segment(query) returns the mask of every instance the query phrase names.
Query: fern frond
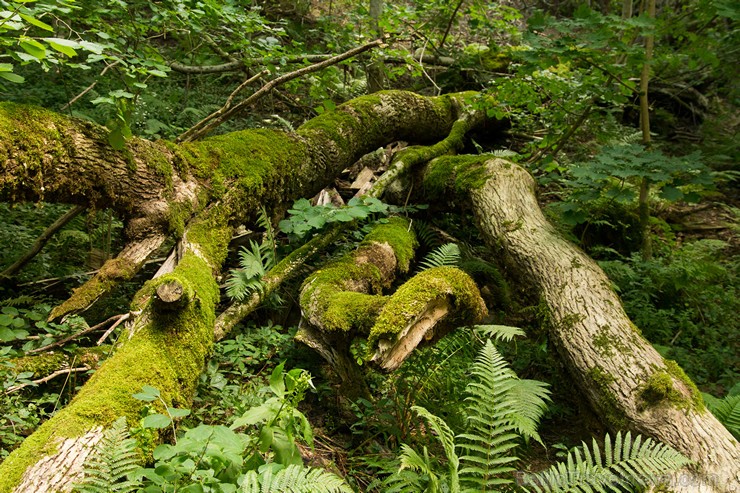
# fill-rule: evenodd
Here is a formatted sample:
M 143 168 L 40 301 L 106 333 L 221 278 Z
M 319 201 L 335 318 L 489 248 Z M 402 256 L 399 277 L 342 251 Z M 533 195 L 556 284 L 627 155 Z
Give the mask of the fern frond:
M 580 491 L 586 493 L 612 491 L 615 486 L 627 490 L 644 489 L 656 478 L 690 464 L 690 460 L 671 448 L 650 438 L 644 439 L 639 435 L 633 440 L 629 431 L 624 435 L 619 432 L 613 443 L 609 435 L 605 437 L 603 454 L 594 438 L 591 450 L 584 442 L 582 447 L 569 453 L 566 462 L 555 465 L 543 472 L 528 476 L 525 480 L 525 490 L 541 493 Z
M 73 490 L 82 493 L 124 493 L 136 491 L 141 485 L 139 481 L 123 480 L 140 468 L 136 448 L 136 441 L 129 436 L 125 418 L 121 417 L 113 423 L 93 449 L 85 462 L 83 469 L 83 479 Z
M 546 383 L 534 380 L 518 379 L 515 384 L 509 391 L 512 407 L 511 420 L 516 428 L 518 433 L 528 439 L 533 439 L 544 445 L 537 431 L 539 423 L 547 408 L 547 403 L 550 399 Z
M 455 492 L 459 487 L 459 480 L 458 476 L 459 460 L 455 450 L 455 437 L 453 432 L 442 418 L 436 416 L 421 406 L 412 406 L 412 410 L 425 420 L 434 432 L 436 437 L 442 445 L 448 461 L 448 467 L 451 487 Z
M 500 158 L 505 158 L 514 157 L 520 155 L 516 152 L 508 149 L 497 149 L 492 152 L 493 156 Z
M 272 467 L 266 467 L 260 476 L 254 471 L 249 471 L 246 475 L 242 485 L 242 493 L 262 493 L 273 492 L 296 493 L 352 493 L 352 489 L 348 486 L 342 478 L 328 471 L 318 468 L 312 468 L 301 465 L 292 464 L 275 472 Z
M 436 248 L 432 251 L 428 253 L 420 263 L 418 271 L 420 272 L 431 268 L 443 266 L 456 266 L 460 260 L 460 249 L 458 245 L 454 243 L 446 243 Z
M 232 269 L 229 277 L 226 282 L 226 292 L 229 297 L 238 301 L 241 301 L 256 291 L 261 292 L 264 286 L 260 279 L 265 275 L 267 271 L 274 263 L 274 255 L 267 245 L 260 245 L 253 241 L 250 241 L 250 249 L 243 247 L 239 253 L 239 269 Z
M 258 227 L 259 226 L 265 230 L 265 237 L 261 246 L 261 249 L 271 253 L 271 257 L 269 267 L 278 263 L 277 247 L 275 231 L 272 223 L 265 207 L 261 205 L 257 220 Z
M 413 227 L 420 245 L 429 249 L 438 247 L 443 241 L 440 237 L 439 232 L 433 228 L 430 224 L 422 220 L 415 220 L 413 223 Z
M 708 394 L 703 394 L 704 400 L 707 407 L 715 416 L 731 433 L 736 439 L 740 440 L 740 395 L 728 395 L 723 399 L 719 399 Z
M 500 325 L 477 325 L 472 328 L 479 332 L 484 336 L 497 341 L 510 342 L 514 337 L 521 336 L 526 336 L 525 332 L 520 328 L 516 327 Z
M 510 478 L 501 476 L 514 470 L 512 463 L 519 459 L 510 451 L 519 444 L 519 428 L 532 432 L 536 427 L 536 422 L 532 426 L 525 417 L 535 420 L 543 413 L 544 401 L 541 395 L 546 395 L 546 390 L 538 387 L 536 397 L 522 399 L 523 386 L 535 387 L 530 384 L 522 384 L 489 339 L 470 370 L 475 379 L 467 386 L 468 418 L 468 429 L 458 437 L 461 448 L 467 453 L 459 459 L 464 466 L 460 471 L 461 480 L 480 491 L 493 491 L 499 485 L 512 483 Z M 516 413 L 524 413 L 525 418 L 516 417 Z

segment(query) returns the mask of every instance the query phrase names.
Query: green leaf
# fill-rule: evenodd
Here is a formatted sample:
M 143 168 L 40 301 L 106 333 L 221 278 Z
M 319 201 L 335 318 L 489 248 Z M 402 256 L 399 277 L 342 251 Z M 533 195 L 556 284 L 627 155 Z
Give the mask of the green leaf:
M 671 201 L 677 201 L 683 198 L 683 192 L 679 189 L 675 187 L 669 186 L 664 186 L 660 193 L 660 196 L 665 199 Z
M 270 387 L 275 394 L 279 397 L 283 396 L 285 392 L 285 385 L 283 375 L 285 360 L 276 366 L 271 375 L 269 381 Z
M 241 427 L 253 425 L 271 419 L 275 414 L 276 410 L 273 405 L 277 403 L 276 399 L 271 399 L 266 402 L 258 406 L 250 408 L 241 417 L 236 419 L 230 428 L 233 430 Z
M 149 402 L 156 400 L 161 396 L 160 392 L 157 388 L 147 385 L 143 385 L 141 393 L 133 394 L 132 398 L 133 397 L 138 400 Z
M 162 429 L 170 425 L 172 421 L 170 417 L 162 414 L 157 413 L 149 415 L 142 419 L 141 423 L 144 428 Z
M 27 52 L 31 56 L 38 60 L 43 60 L 46 56 L 46 49 L 44 45 L 35 40 L 28 38 L 22 38 L 19 40 L 19 44 L 23 50 Z
M 120 128 L 113 129 L 108 135 L 108 141 L 111 146 L 112 147 L 117 150 L 123 150 L 125 147 L 125 138 L 123 133 Z
M 19 84 L 25 81 L 26 79 L 19 75 L 11 72 L 0 72 L 0 76 L 4 79 L 14 83 Z
M 7 342 L 8 342 L 12 341 L 16 339 L 14 331 L 6 327 L 0 327 L 0 341 Z
M 169 414 L 172 418 L 179 418 L 184 417 L 189 415 L 191 411 L 188 409 L 182 409 L 178 408 L 168 407 L 167 410 Z
M 30 24 L 40 28 L 48 31 L 53 32 L 53 27 L 27 14 L 19 13 L 20 17 Z
M 76 54 L 75 48 L 79 48 L 79 42 L 69 40 L 61 38 L 43 38 L 53 49 L 70 57 L 74 57 L 77 53 Z

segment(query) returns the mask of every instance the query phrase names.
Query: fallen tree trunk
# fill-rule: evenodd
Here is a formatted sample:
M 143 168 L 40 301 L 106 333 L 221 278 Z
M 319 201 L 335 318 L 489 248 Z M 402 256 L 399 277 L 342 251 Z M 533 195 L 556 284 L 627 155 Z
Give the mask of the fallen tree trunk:
M 663 359 L 628 318 L 609 280 L 596 263 L 577 247 L 564 239 L 544 217 L 536 200 L 534 180 L 526 170 L 513 163 L 500 159 L 446 157 L 433 161 L 426 172 L 425 181 L 428 192 L 437 193 L 451 186 L 469 198 L 481 232 L 491 248 L 502 254 L 515 281 L 529 290 L 533 289 L 548 308 L 549 334 L 578 388 L 612 430 L 632 429 L 653 437 L 673 447 L 695 461 L 698 470 L 683 471 L 673 478 L 669 486 L 675 491 L 732 492 L 740 488 L 740 446 L 728 431 L 705 409 L 700 392 L 675 362 Z
M 147 384 L 159 388 L 167 405 L 187 407 L 213 340 L 216 304 L 219 298 L 216 276 L 220 273 L 233 227 L 256 216 L 260 206 L 279 212 L 297 197 L 314 195 L 362 155 L 398 139 L 414 142 L 434 142 L 446 137 L 455 122 L 459 119 L 466 95 L 426 98 L 406 92 L 386 92 L 354 100 L 305 124 L 294 133 L 261 130 L 237 132 L 197 142 L 178 145 L 131 139 L 122 153 L 110 148 L 103 128 L 34 108 L 9 104 L 0 105 L 0 200 L 13 202 L 43 200 L 111 208 L 125 221 L 128 244 L 118 258 L 108 262 L 96 277 L 76 291 L 55 317 L 83 309 L 122 279 L 130 278 L 168 235 L 180 239 L 179 262 L 173 271 L 148 283 L 135 295 L 132 311 L 139 315 L 129 323 L 115 354 L 107 360 L 67 407 L 44 424 L 0 464 L 0 492 L 39 492 L 68 491 L 81 472 L 83 461 L 106 428 L 121 415 L 136 423 L 142 403 L 131 396 Z

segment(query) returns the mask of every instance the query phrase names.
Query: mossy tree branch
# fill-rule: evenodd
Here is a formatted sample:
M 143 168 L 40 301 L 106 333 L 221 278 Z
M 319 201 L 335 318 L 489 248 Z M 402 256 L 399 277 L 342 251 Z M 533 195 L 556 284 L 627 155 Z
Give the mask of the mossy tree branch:
M 579 389 L 611 429 L 633 429 L 670 445 L 692 459 L 699 467 L 699 471 L 683 471 L 672 487 L 677 491 L 707 491 L 720 492 L 731 491 L 740 485 L 740 474 L 736 466 L 740 461 L 740 446 L 723 426 L 704 408 L 700 394 L 692 382 L 674 362 L 664 360 L 627 317 L 609 279 L 594 261 L 578 248 L 561 237 L 541 212 L 536 196 L 534 179 L 525 169 L 509 161 L 481 157 L 442 158 L 431 162 L 424 174 L 429 199 L 442 192 L 447 198 L 452 194 L 470 202 L 482 235 L 491 249 L 501 253 L 513 280 L 542 299 L 547 306 L 550 337 Z
M 68 489 L 79 473 L 86 454 L 110 424 L 121 415 L 137 421 L 142 404 L 131 397 L 145 385 L 157 386 L 168 405 L 187 407 L 212 344 L 219 293 L 215 278 L 220 273 L 233 227 L 255 217 L 261 205 L 278 212 L 288 200 L 313 195 L 330 183 L 337 174 L 364 154 L 396 140 L 429 143 L 445 137 L 464 109 L 465 99 L 461 94 L 428 99 L 411 93 L 389 91 L 354 100 L 303 125 L 294 133 L 263 130 L 237 132 L 181 145 L 130 139 L 122 153 L 110 148 L 103 128 L 31 107 L 0 104 L 0 200 L 13 202 L 45 200 L 112 209 L 124 221 L 128 244 L 161 236 L 177 237 L 182 245 L 180 261 L 173 271 L 147 283 L 134 297 L 131 312 L 140 314 L 128 322 L 115 354 L 107 360 L 66 408 L 55 415 L 0 464 L 0 492 L 47 492 Z M 167 283 L 179 284 L 190 294 L 187 302 L 173 310 L 160 310 L 153 300 L 158 287 Z

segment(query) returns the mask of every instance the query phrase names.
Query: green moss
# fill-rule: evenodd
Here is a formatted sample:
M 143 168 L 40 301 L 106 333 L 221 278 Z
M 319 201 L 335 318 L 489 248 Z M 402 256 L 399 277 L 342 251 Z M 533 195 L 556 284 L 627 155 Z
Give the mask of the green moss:
M 368 352 L 374 352 L 380 339 L 394 339 L 396 335 L 414 321 L 429 303 L 450 296 L 453 301 L 453 311 L 456 320 L 462 325 L 477 322 L 485 315 L 486 309 L 475 282 L 465 272 L 453 267 L 435 267 L 418 274 L 402 285 L 389 299 L 380 314 L 368 337 Z
M 232 229 L 229 224 L 233 208 L 226 202 L 221 202 L 201 214 L 189 223 L 187 231 L 187 242 L 196 244 L 199 251 L 213 266 L 221 266 L 225 259 L 228 252 L 228 245 L 232 235 Z
M 54 308 L 49 316 L 49 320 L 56 320 L 67 314 L 81 311 L 88 307 L 102 295 L 110 290 L 110 288 L 119 282 L 131 279 L 137 270 L 137 266 L 125 259 L 121 258 L 116 258 L 107 261 L 99 270 L 95 276 L 78 288 L 74 290 L 72 296 L 60 305 Z
M 645 406 L 653 406 L 665 404 L 672 405 L 685 411 L 694 410 L 702 413 L 705 408 L 701 394 L 696 386 L 675 361 L 663 359 L 667 368 L 658 370 L 651 374 L 640 388 L 640 396 Z M 683 384 L 689 396 L 675 387 L 676 380 Z
M 61 353 L 50 352 L 41 354 L 34 356 L 27 356 L 11 360 L 16 373 L 27 372 L 32 372 L 35 378 L 43 377 L 49 375 L 55 371 L 61 369 L 68 358 L 65 354 Z
M 388 297 L 377 295 L 371 295 L 348 291 L 341 291 L 330 295 L 328 301 L 328 307 L 322 315 L 323 329 L 342 331 L 357 330 L 364 334 L 369 332 Z
M 382 223 L 375 226 L 366 236 L 363 241 L 363 244 L 376 243 L 386 243 L 392 248 L 396 257 L 398 264 L 397 268 L 399 272 L 404 273 L 408 272 L 410 264 L 414 257 L 415 250 L 418 245 L 415 234 L 408 219 L 398 216 L 388 218 L 388 223 Z
M 423 179 L 425 191 L 431 197 L 442 197 L 451 189 L 460 196 L 466 196 L 469 191 L 481 188 L 489 178 L 489 174 L 484 164 L 491 156 L 443 156 L 433 160 L 427 169 Z
M 308 310 L 313 314 L 323 314 L 329 310 L 335 295 L 357 289 L 358 286 L 362 286 L 371 293 L 380 293 L 382 289 L 380 269 L 371 263 L 356 264 L 351 257 L 345 257 L 317 271 L 307 278 L 302 289 L 300 303 L 304 310 Z
M 620 407 L 617 399 L 609 387 L 615 382 L 615 378 L 597 365 L 588 371 L 586 375 L 591 381 L 594 388 L 598 389 L 598 406 L 604 419 L 607 424 L 615 429 L 623 429 L 627 428 L 629 421 Z
M 154 174 L 162 179 L 168 192 L 171 192 L 173 187 L 173 166 L 167 157 L 172 153 L 167 146 L 160 141 L 152 144 L 143 141 L 131 140 L 127 149 L 128 152 L 133 154 L 155 173 Z
M 673 386 L 673 381 L 670 375 L 665 371 L 655 371 L 647 380 L 640 390 L 640 397 L 647 405 L 655 405 L 664 401 L 670 401 L 676 403 L 682 400 L 681 395 Z
M 120 416 L 126 416 L 129 423 L 138 423 L 142 402 L 132 398 L 145 384 L 157 387 L 168 405 L 188 408 L 205 359 L 212 346 L 215 308 L 220 293 L 208 263 L 194 255 L 186 254 L 172 275 L 182 283 L 195 286 L 197 298 L 180 312 L 162 318 L 155 313 L 143 318 L 131 339 L 126 339 L 121 347 L 91 378 L 69 405 L 44 424 L 0 465 L 0 492 L 11 492 L 25 470 L 44 456 L 55 452 L 60 441 L 66 438 L 77 437 L 98 426 L 107 426 Z
M 52 191 L 58 184 L 45 182 L 44 169 L 51 165 L 57 156 L 66 156 L 74 153 L 75 144 L 67 133 L 59 130 L 69 128 L 73 124 L 67 117 L 36 107 L 11 103 L 0 103 L 0 167 L 11 157 L 21 166 L 16 166 L 13 173 L 5 173 L 0 179 L 0 198 L 14 202 L 21 199 L 43 200 L 44 194 Z M 15 194 L 19 189 L 23 189 L 24 197 L 16 197 Z
M 644 390 L 648 395 L 641 395 L 646 402 L 656 404 L 662 400 L 666 400 L 671 403 L 682 409 L 687 410 L 691 409 L 700 412 L 704 411 L 705 407 L 701 393 L 695 384 L 675 361 L 663 359 L 664 363 L 666 367 L 665 371 L 658 371 L 651 376 L 646 383 Z M 684 385 L 689 394 L 688 399 L 685 394 L 675 389 L 672 379 L 678 380 Z M 665 383 L 670 380 L 670 387 Z M 653 397 L 652 402 L 649 397 Z
M 610 357 L 614 355 L 614 350 L 621 354 L 632 354 L 633 352 L 629 346 L 614 338 L 612 332 L 608 326 L 601 326 L 597 331 L 593 338 L 593 343 L 600 356 L 605 357 Z

